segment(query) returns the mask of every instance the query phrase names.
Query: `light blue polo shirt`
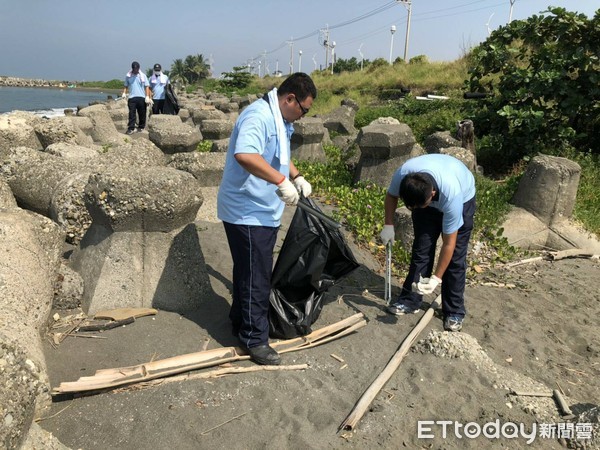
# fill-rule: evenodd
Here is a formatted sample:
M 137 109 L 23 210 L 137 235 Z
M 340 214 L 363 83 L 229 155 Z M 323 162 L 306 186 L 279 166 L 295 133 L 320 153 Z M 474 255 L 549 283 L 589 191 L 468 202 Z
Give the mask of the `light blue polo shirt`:
M 128 88 L 128 92 L 129 96 L 128 98 L 141 97 L 145 98 L 146 95 L 145 88 L 149 86 L 148 79 L 145 74 L 140 73 L 139 71 L 137 75 L 133 75 L 130 71 L 125 77 L 124 86 Z
M 463 204 L 475 197 L 475 180 L 473 175 L 461 161 L 451 156 L 443 154 L 429 154 L 410 159 L 397 170 L 394 174 L 387 193 L 398 198 L 401 181 L 407 173 L 423 172 L 432 176 L 437 183 L 439 195 L 439 200 L 430 202 L 430 206 L 443 212 L 442 233 L 451 234 L 457 231 L 463 224 Z
M 165 88 L 168 83 L 168 78 L 165 74 L 160 77 L 156 77 L 152 76 L 149 80 L 150 87 L 153 93 L 153 100 L 160 100 L 165 99 Z
M 284 208 L 284 204 L 276 194 L 277 186 L 253 175 L 248 172 L 236 161 L 234 154 L 243 153 L 255 153 L 260 155 L 274 168 L 287 177 L 289 176 L 289 165 L 282 165 L 276 155 L 278 148 L 276 126 L 269 104 L 264 99 L 259 99 L 251 104 L 241 113 L 233 129 L 227 154 L 225 166 L 217 200 L 217 215 L 220 220 L 233 224 L 278 227 Z M 289 142 L 293 131 L 293 125 L 284 121 Z

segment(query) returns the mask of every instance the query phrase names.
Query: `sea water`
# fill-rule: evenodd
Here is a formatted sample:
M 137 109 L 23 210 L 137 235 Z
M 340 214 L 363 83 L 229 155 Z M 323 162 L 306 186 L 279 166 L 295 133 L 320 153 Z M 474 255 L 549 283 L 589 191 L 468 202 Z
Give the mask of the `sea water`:
M 76 111 L 78 106 L 88 106 L 91 101 L 106 101 L 108 96 L 111 95 L 115 98 L 119 98 L 118 93 L 106 91 L 107 92 L 99 91 L 83 90 L 75 88 L 39 88 L 17 87 L 6 87 L 2 86 L 0 89 L 0 114 L 16 110 L 29 111 L 41 116 L 60 116 L 64 115 L 64 109 L 72 109 Z

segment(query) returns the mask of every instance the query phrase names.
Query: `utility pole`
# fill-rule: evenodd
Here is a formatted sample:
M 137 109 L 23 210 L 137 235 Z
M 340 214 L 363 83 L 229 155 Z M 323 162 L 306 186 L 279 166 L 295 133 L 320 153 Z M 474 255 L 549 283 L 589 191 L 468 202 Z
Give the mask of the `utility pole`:
M 404 4 L 404 5 L 407 9 L 408 13 L 407 22 L 406 34 L 404 54 L 404 61 L 408 63 L 408 50 L 410 30 L 411 17 L 412 13 L 411 4 L 411 0 L 396 0 L 396 2 Z M 513 1 L 515 0 L 510 0 Z
M 393 46 L 394 37 L 394 33 L 396 32 L 396 26 L 394 25 L 392 25 L 390 29 L 391 35 L 390 53 L 389 58 L 389 63 L 391 66 L 392 62 Z
M 334 40 L 331 44 L 331 72 L 332 76 L 334 72 L 335 58 L 335 49 L 336 43 Z
M 320 30 L 323 35 L 323 45 L 325 49 L 325 69 L 326 71 L 329 66 L 328 64 L 329 60 L 329 47 L 330 49 L 329 42 L 329 32 L 328 25 L 325 26 L 328 28 Z
M 364 56 L 361 50 L 363 45 L 365 44 L 361 43 L 361 45 L 359 47 L 358 52 L 361 58 L 361 64 L 360 62 L 361 72 L 363 69 L 363 64 Z
M 266 58 L 267 52 L 265 49 L 263 52 L 263 63 L 265 74 L 265 76 L 268 75 L 268 67 Z
M 303 54 L 302 50 L 299 50 L 298 52 L 299 56 L 298 71 L 299 72 L 303 71 L 301 70 L 302 58 L 302 52 Z
M 510 4 L 509 19 L 509 24 L 512 20 L 513 8 L 513 6 L 516 0 L 510 0 Z
M 312 60 L 314 64 L 314 71 L 318 70 L 317 69 L 317 65 L 316 54 L 313 54 Z
M 291 40 L 287 42 L 290 47 L 290 51 L 289 70 L 289 74 L 291 75 L 293 71 L 293 67 L 294 63 L 293 58 L 293 38 L 291 38 Z

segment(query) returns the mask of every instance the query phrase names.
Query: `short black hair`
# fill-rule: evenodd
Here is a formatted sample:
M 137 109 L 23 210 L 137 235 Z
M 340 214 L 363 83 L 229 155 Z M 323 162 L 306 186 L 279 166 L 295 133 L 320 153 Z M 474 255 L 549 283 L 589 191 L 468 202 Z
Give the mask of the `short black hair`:
M 425 174 L 417 172 L 406 174 L 401 181 L 399 191 L 399 196 L 403 201 L 407 208 L 419 208 L 424 206 L 431 196 L 433 190 L 433 186 L 429 177 Z
M 290 93 L 294 94 L 299 102 L 310 96 L 315 100 L 317 96 L 317 90 L 312 79 L 306 73 L 296 72 L 285 79 L 278 89 L 278 95 L 284 95 Z

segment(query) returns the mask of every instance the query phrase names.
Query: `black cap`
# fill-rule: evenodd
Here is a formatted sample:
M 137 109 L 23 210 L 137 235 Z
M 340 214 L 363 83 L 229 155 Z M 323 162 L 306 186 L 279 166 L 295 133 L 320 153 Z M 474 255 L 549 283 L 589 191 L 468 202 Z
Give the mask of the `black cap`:
M 135 70 L 135 69 L 139 69 L 140 67 L 140 66 L 139 62 L 135 61 L 133 61 L 131 65 L 131 68 Z
M 157 64 L 154 65 L 153 70 L 156 71 L 161 71 L 161 65 L 157 63 Z

